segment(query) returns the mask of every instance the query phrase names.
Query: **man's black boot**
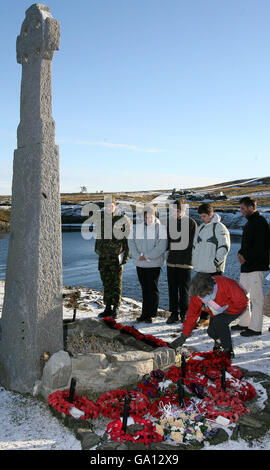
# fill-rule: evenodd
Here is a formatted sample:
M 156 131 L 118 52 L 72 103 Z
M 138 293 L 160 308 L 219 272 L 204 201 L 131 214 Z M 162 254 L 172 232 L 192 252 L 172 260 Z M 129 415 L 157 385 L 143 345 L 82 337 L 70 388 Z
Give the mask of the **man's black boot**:
M 182 323 L 184 323 L 186 316 L 187 312 L 186 311 L 184 312 L 180 312 L 180 319 Z
M 235 358 L 235 354 L 234 353 L 233 348 L 229 348 L 231 349 L 224 349 L 223 352 L 227 355 L 229 359 L 231 359 Z
M 169 318 L 167 319 L 166 324 L 171 324 L 179 322 L 179 319 L 178 312 L 172 312 Z
M 111 318 L 115 319 L 119 313 L 119 307 L 117 306 L 113 306 L 113 309 L 110 315 Z
M 218 340 L 215 340 L 213 348 L 213 351 L 222 351 L 223 349 L 221 345 L 219 338 Z
M 104 318 L 108 316 L 111 316 L 112 311 L 111 310 L 111 305 L 109 304 L 107 305 L 106 306 L 106 307 L 104 311 L 99 314 L 98 315 L 99 318 Z

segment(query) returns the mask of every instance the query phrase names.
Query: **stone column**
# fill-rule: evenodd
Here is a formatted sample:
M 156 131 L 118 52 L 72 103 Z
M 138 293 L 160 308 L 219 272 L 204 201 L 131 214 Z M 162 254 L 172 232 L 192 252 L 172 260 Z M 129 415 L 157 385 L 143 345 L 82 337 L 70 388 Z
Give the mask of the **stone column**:
M 62 264 L 61 206 L 59 184 L 59 159 L 58 148 L 55 144 L 55 125 L 52 116 L 51 67 L 54 50 L 59 50 L 60 33 L 59 22 L 52 17 L 49 7 L 39 4 L 34 4 L 27 10 L 17 42 L 17 60 L 22 66 L 20 113 L 20 121 L 17 132 L 18 149 L 14 151 L 11 217 L 4 300 L 0 334 L 0 382 L 4 387 L 21 392 L 32 392 L 34 384 L 41 376 L 40 359 L 44 352 L 55 353 L 63 348 Z

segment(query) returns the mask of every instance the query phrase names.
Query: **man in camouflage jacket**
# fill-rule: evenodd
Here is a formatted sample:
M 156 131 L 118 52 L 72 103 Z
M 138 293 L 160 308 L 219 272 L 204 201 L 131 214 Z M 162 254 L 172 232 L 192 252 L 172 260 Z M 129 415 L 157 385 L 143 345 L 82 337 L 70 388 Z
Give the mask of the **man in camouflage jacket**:
M 98 266 L 104 290 L 104 303 L 106 307 L 104 311 L 98 316 L 102 318 L 108 316 L 116 318 L 121 300 L 123 265 L 128 261 L 129 255 L 129 251 L 127 239 L 129 232 L 130 222 L 128 218 L 120 212 L 116 205 L 114 197 L 106 197 L 104 203 L 104 211 L 101 211 L 101 216 L 96 224 L 96 228 L 97 236 L 95 244 L 95 252 L 99 255 Z M 109 227 L 108 232 L 106 232 L 108 225 Z

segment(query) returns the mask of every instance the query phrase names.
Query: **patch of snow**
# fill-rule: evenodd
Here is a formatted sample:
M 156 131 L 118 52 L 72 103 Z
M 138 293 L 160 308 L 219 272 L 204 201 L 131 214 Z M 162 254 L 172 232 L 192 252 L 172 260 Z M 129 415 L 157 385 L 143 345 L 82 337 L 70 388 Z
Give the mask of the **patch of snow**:
M 75 438 L 73 433 L 60 423 L 56 417 L 53 417 L 46 404 L 34 398 L 5 390 L 4 388 L 0 387 L 0 419 L 1 423 L 0 430 L 0 450 L 81 450 L 81 443 Z

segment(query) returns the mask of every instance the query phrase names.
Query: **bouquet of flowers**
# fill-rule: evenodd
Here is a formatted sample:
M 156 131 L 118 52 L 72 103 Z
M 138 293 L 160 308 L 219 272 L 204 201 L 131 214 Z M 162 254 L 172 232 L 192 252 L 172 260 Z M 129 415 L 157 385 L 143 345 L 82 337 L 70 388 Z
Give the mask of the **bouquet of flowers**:
M 179 410 L 170 415 L 163 415 L 160 419 L 155 422 L 156 428 L 156 432 L 162 436 L 164 440 L 167 440 L 175 445 L 182 443 L 187 443 L 194 441 L 202 442 L 210 436 L 213 431 L 210 425 L 203 416 L 197 413 L 190 413 Z

